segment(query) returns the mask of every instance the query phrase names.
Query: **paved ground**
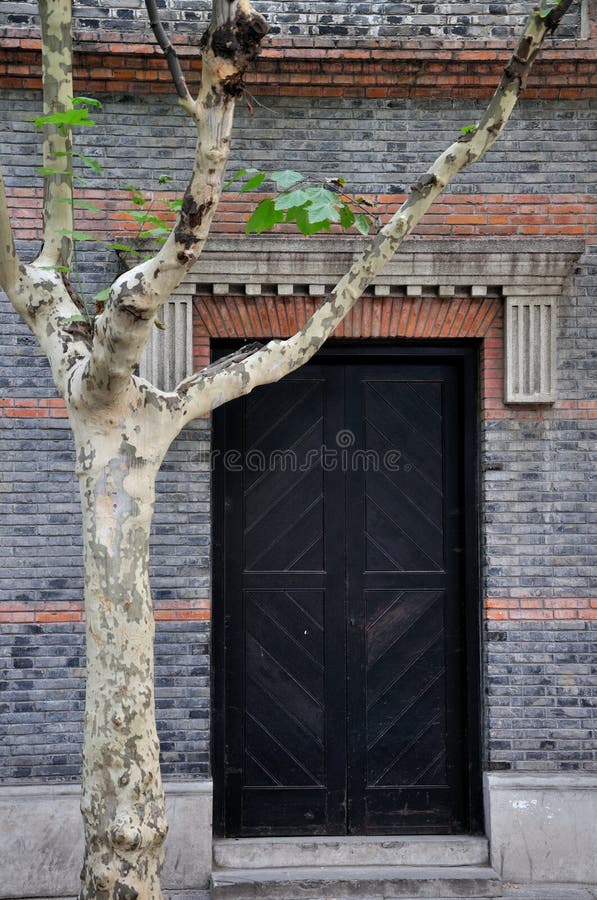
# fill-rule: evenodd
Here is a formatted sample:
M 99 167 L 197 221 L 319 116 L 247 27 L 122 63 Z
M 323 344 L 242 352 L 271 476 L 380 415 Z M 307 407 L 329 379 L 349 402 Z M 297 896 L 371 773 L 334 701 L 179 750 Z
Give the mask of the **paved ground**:
M 564 885 L 552 886 L 546 887 L 524 887 L 518 888 L 513 886 L 491 900 L 595 900 L 597 896 L 597 888 L 590 889 Z M 363 897 L 358 900 L 382 900 L 381 897 Z M 455 898 L 445 898 L 433 897 L 426 900 L 455 900 Z M 400 900 L 422 900 L 422 898 L 400 898 Z M 487 898 L 468 898 L 468 900 L 487 900 Z M 343 898 L 325 898 L 325 900 L 343 900 Z M 384 900 L 393 900 L 384 896 Z
M 597 900 L 597 885 L 585 886 L 565 884 L 557 885 L 519 885 L 504 883 L 501 892 L 491 900 Z M 164 891 L 163 900 L 210 900 L 210 892 L 181 891 Z M 391 897 L 376 895 L 364 895 L 357 900 L 392 900 Z M 346 900 L 341 896 L 323 896 L 318 898 L 314 897 L 310 900 Z M 23 900 L 76 900 L 76 898 L 25 898 Z M 426 898 L 426 900 L 455 900 L 455 898 L 438 897 Z M 399 900 L 423 900 L 419 897 L 414 898 L 403 897 Z M 466 900 L 487 900 L 487 898 L 480 898 L 470 897 Z M 356 900 L 354 893 L 348 900 Z
M 503 883 L 501 892 L 491 900 L 597 900 L 597 885 L 591 886 L 585 886 L 565 884 L 557 885 L 519 885 Z M 201 892 L 164 892 L 164 900 L 209 900 L 209 893 Z M 363 895 L 359 900 L 392 900 L 392 898 L 378 895 L 370 896 Z M 344 900 L 343 896 L 323 896 L 311 900 Z M 433 897 L 425 900 L 456 900 L 453 898 Z M 412 898 L 404 897 L 399 900 L 422 900 L 422 898 Z M 487 900 L 487 898 L 479 898 L 471 897 L 466 900 Z M 356 900 L 354 893 L 349 900 Z

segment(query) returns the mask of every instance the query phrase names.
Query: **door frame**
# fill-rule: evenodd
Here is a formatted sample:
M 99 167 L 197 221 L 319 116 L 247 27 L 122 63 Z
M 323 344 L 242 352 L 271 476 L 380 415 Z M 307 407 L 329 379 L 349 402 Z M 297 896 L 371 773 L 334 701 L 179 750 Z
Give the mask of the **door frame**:
M 424 341 L 420 340 L 335 340 L 327 342 L 317 355 L 317 359 L 361 363 L 394 356 L 397 362 L 419 361 L 424 358 L 432 362 L 446 361 L 458 365 L 462 406 L 464 535 L 464 565 L 462 575 L 464 610 L 465 655 L 468 687 L 466 705 L 468 768 L 467 793 L 470 835 L 484 833 L 482 778 L 482 743 L 484 716 L 481 685 L 481 635 L 482 609 L 480 583 L 479 372 L 481 342 L 476 340 Z M 213 832 L 216 837 L 225 837 L 225 759 L 226 737 L 225 704 L 225 630 L 226 623 L 224 518 L 225 490 L 224 479 L 216 479 L 212 466 L 212 595 L 211 678 L 212 709 L 211 756 L 214 791 Z M 212 446 L 223 446 L 225 413 L 221 411 L 212 418 Z M 219 340 L 211 343 L 212 360 L 238 349 L 241 341 Z

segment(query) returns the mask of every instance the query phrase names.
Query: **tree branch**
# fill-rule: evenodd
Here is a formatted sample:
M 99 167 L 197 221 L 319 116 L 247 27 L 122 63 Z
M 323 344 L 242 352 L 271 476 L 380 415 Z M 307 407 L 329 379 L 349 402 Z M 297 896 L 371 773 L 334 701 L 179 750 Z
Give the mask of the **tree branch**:
M 3 183 L 0 177 L 0 282 L 14 307 L 35 335 L 50 363 L 55 384 L 63 397 L 68 395 L 69 383 L 78 363 L 87 356 L 91 340 L 90 326 L 81 320 L 80 310 L 71 298 L 62 273 L 54 270 L 58 266 L 69 266 L 72 244 L 72 180 L 69 174 L 72 164 L 70 153 L 70 136 L 67 128 L 62 132 L 54 126 L 44 126 L 44 165 L 56 170 L 57 174 L 46 175 L 44 181 L 44 244 L 40 254 L 33 264 L 23 266 L 15 253 Z M 64 111 L 72 107 L 71 49 L 70 32 L 71 0 L 39 0 L 44 49 L 42 56 L 44 100 L 45 114 Z
M 163 51 L 182 106 L 194 116 L 194 104 L 179 62 L 178 56 L 165 31 L 159 16 L 156 0 L 145 0 L 151 28 L 160 47 Z
M 462 136 L 442 153 L 424 176 L 412 186 L 410 196 L 335 287 L 330 297 L 324 301 L 301 330 L 285 341 L 275 340 L 249 357 L 221 371 L 210 372 L 209 368 L 182 382 L 177 389 L 181 402 L 182 424 L 252 390 L 259 385 L 274 382 L 301 366 L 314 355 L 361 296 L 366 288 L 391 260 L 406 236 L 410 234 L 436 198 L 458 173 L 482 157 L 501 134 L 513 110 L 546 34 L 554 30 L 574 0 L 562 0 L 556 8 L 552 7 L 553 0 L 540 0 L 539 5 L 531 13 L 517 48 L 483 117 L 473 131 Z
M 54 174 L 44 174 L 44 243 L 36 264 L 43 267 L 56 266 L 70 267 L 73 242 L 72 237 L 73 224 L 72 203 L 72 144 L 70 127 L 59 128 L 55 125 L 44 125 L 43 150 L 43 160 L 44 168 L 53 170 Z M 42 37 L 42 70 L 44 109 L 44 115 L 67 111 L 72 108 L 73 91 L 72 72 L 71 0 L 39 0 Z
M 258 52 L 260 42 L 266 32 L 265 20 L 253 12 L 247 0 L 213 0 L 212 22 L 203 40 L 203 65 L 200 89 L 193 111 L 197 129 L 197 141 L 192 176 L 183 198 L 182 207 L 173 230 L 158 255 L 126 272 L 113 284 L 103 313 L 97 317 L 92 352 L 83 381 L 90 404 L 108 403 L 130 384 L 132 372 L 139 361 L 160 305 L 177 286 L 201 253 L 221 194 L 224 174 L 229 154 L 235 100 L 242 92 L 243 74 Z
M 20 262 L 16 253 L 12 228 L 9 215 L 2 171 L 0 167 L 0 286 L 7 292 L 11 290 L 19 276 Z

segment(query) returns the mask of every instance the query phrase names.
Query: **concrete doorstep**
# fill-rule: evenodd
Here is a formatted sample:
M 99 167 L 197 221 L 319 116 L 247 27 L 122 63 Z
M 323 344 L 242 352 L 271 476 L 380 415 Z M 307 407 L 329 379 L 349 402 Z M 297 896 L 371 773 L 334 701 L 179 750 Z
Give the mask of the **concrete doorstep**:
M 214 841 L 210 900 L 354 900 L 454 900 L 461 897 L 476 900 L 597 900 L 597 889 L 577 884 L 521 884 L 503 880 L 490 863 L 488 839 L 483 836 L 342 836 L 334 837 L 218 839 Z
M 274 869 L 300 867 L 345 866 L 353 867 L 362 866 L 483 866 L 489 864 L 489 848 L 486 836 L 350 836 L 324 837 L 295 837 L 220 839 L 213 841 L 213 861 L 215 869 Z
M 487 866 L 332 866 L 253 869 L 218 869 L 212 873 L 212 900 L 253 900 L 257 898 L 271 898 L 275 900 L 314 900 L 343 897 L 358 898 L 380 897 L 389 898 L 435 898 L 439 896 L 459 898 L 480 896 L 486 898 L 499 896 L 499 880 L 494 870 Z

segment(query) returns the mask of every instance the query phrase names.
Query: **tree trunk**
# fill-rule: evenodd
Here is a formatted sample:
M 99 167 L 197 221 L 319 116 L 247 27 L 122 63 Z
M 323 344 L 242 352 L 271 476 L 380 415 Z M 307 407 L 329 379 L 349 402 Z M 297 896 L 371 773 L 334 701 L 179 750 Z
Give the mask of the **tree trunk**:
M 154 506 L 155 478 L 162 457 L 152 447 L 147 454 L 142 436 L 145 430 L 136 424 L 128 425 L 119 420 L 110 432 L 75 423 L 78 472 L 82 497 L 87 631 L 87 678 L 82 808 L 86 835 L 86 853 L 81 879 L 80 900 L 114 900 L 118 898 L 159 900 L 164 838 L 167 830 L 163 789 L 159 769 L 159 743 L 155 724 L 153 647 L 155 630 L 148 572 L 150 526 Z

